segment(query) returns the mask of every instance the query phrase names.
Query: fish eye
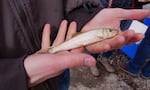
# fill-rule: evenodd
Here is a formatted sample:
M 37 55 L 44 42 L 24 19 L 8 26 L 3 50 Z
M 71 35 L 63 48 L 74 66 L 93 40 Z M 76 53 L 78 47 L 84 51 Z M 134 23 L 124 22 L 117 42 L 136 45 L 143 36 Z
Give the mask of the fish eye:
M 113 32 L 111 31 L 113 30 L 109 29 L 110 32 Z

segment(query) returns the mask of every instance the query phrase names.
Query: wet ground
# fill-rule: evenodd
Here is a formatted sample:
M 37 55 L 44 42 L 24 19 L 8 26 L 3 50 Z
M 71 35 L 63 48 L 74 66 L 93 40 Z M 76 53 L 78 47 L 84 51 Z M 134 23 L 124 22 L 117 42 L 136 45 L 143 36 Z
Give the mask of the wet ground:
M 115 72 L 114 73 L 110 73 L 106 71 L 104 67 L 99 63 L 98 62 L 99 70 L 101 75 L 99 77 L 95 77 L 90 73 L 89 68 L 85 67 L 83 67 L 75 68 L 71 69 L 71 83 L 70 90 L 150 90 L 150 79 L 148 80 L 144 79 L 139 76 L 137 77 L 133 77 L 125 73 L 120 70 L 117 64 L 118 60 L 122 59 L 127 60 L 128 60 L 128 57 L 124 55 L 124 54 L 119 51 L 115 51 L 111 57 L 110 60 L 111 65 L 115 68 Z

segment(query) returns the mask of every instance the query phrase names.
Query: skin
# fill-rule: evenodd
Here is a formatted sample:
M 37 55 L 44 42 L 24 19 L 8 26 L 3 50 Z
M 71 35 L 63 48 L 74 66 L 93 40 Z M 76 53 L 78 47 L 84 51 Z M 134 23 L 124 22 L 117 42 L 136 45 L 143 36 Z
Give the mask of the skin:
M 150 2 L 150 0 L 137 0 L 140 2 Z
M 65 69 L 70 68 L 82 66 L 95 66 L 96 62 L 94 58 L 88 54 L 82 53 L 83 49 L 84 48 L 79 48 L 68 51 L 59 52 L 54 54 L 50 54 L 46 52 L 49 50 L 47 49 L 51 47 L 50 44 L 50 37 L 49 39 L 50 33 L 50 25 L 46 24 L 43 31 L 42 43 L 41 44 L 41 49 L 34 54 L 31 55 L 26 58 L 24 62 L 24 66 L 28 76 L 29 77 L 28 82 L 29 87 L 35 86 L 36 85 L 48 79 L 56 76 L 63 72 Z M 101 11 L 82 28 L 82 32 L 92 29 L 107 27 L 108 28 L 119 29 L 120 20 L 123 20 L 142 19 L 148 15 L 150 11 L 144 10 L 133 10 L 115 9 L 105 9 Z M 114 49 L 119 48 L 124 45 L 132 43 L 142 39 L 145 36 L 142 34 L 136 33 L 132 30 L 127 30 L 124 32 L 120 32 L 118 35 L 111 39 L 106 40 L 100 43 L 93 44 L 86 47 L 89 51 L 94 53 L 99 52 L 103 52 Z M 61 23 L 60 27 L 59 32 L 52 46 L 58 45 L 66 39 L 68 39 L 72 37 L 76 32 L 76 27 L 77 27 L 75 22 L 72 22 L 69 27 L 67 34 L 67 36 L 65 39 L 65 35 L 67 27 L 67 21 L 65 20 Z
M 140 20 L 149 15 L 150 13 L 150 11 L 146 10 L 134 9 L 136 10 L 128 10 L 117 8 L 110 8 L 108 9 L 104 9 L 101 11 L 90 21 L 82 28 L 82 32 L 92 29 L 99 28 L 105 28 L 105 27 L 109 28 L 116 29 L 120 30 L 120 22 L 122 20 L 132 20 L 137 19 L 135 20 Z M 126 30 L 125 32 L 121 32 L 121 30 L 120 33 L 118 35 L 113 38 L 105 40 L 102 42 L 97 43 L 92 45 L 90 45 L 86 47 L 88 51 L 95 53 L 104 52 L 115 49 L 119 48 L 125 45 L 127 45 L 140 40 L 144 38 L 144 35 L 140 33 L 136 33 L 132 30 Z
M 24 65 L 28 76 L 29 78 L 28 83 L 30 88 L 48 79 L 56 76 L 62 73 L 65 69 L 74 67 L 79 66 L 93 66 L 96 64 L 95 59 L 91 56 L 87 54 L 81 53 L 83 50 L 82 48 L 78 48 L 70 51 L 65 51 L 53 54 L 49 54 L 48 51 L 48 50 L 50 47 L 50 25 L 48 24 L 46 24 L 43 31 L 42 43 L 41 44 L 41 49 L 34 54 L 29 56 L 25 59 Z M 61 22 L 60 28 L 58 34 L 52 46 L 58 45 L 59 44 L 65 40 L 65 36 L 66 31 L 67 27 L 67 21 L 65 20 Z M 67 39 L 71 38 L 74 33 L 76 33 L 76 23 L 74 22 L 73 21 L 70 25 L 67 37 L 66 38 Z

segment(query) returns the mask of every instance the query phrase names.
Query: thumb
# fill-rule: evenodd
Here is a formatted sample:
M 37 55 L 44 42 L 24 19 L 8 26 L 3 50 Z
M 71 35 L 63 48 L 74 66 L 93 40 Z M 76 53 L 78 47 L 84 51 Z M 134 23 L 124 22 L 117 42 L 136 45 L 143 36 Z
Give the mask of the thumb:
M 143 9 L 141 10 L 141 9 L 132 9 L 132 10 L 125 10 L 125 9 L 120 9 L 121 11 L 120 11 L 121 13 L 119 13 L 119 16 L 121 19 L 124 19 L 124 20 L 131 20 L 131 19 L 133 20 L 134 19 L 140 20 L 148 16 L 150 14 L 150 11 L 149 10 L 144 10 Z M 119 9 L 118 9 L 119 10 Z M 116 11 L 117 12 L 117 11 Z M 118 12 L 119 12 L 119 11 Z
M 90 67 L 91 66 L 95 66 L 96 65 L 96 61 L 95 58 L 87 54 L 79 53 L 69 53 L 65 55 L 64 54 L 58 57 L 59 59 L 56 60 L 59 62 L 56 62 L 60 64 L 56 64 L 60 66 L 58 67 L 64 69 L 80 66 L 86 66 Z

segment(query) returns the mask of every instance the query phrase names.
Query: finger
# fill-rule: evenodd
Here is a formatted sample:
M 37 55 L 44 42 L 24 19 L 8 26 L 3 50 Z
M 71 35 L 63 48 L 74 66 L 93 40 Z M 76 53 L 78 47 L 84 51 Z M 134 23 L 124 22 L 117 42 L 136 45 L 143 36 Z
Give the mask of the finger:
M 91 52 L 94 53 L 100 53 L 105 52 L 111 49 L 109 44 L 108 44 L 104 42 L 98 42 L 100 43 L 96 43 L 91 45 L 86 46 L 86 49 Z
M 46 49 L 50 47 L 50 24 L 46 24 L 44 27 L 43 33 L 42 36 L 42 40 L 41 47 L 42 51 L 44 49 Z
M 66 40 L 68 40 L 72 38 L 72 36 L 76 34 L 77 25 L 76 22 L 71 22 L 71 24 L 69 26 L 67 34 Z
M 131 20 L 135 19 L 140 20 L 146 17 L 150 14 L 150 11 L 149 10 L 135 9 L 130 10 L 120 9 L 116 9 L 116 12 L 120 12 L 120 13 L 116 15 L 118 15 L 120 19 L 125 20 Z
M 138 41 L 144 38 L 144 35 L 139 33 L 136 33 L 132 30 L 127 30 L 124 32 L 120 33 L 120 35 L 119 35 L 114 38 L 113 37 L 111 41 L 111 39 L 106 42 L 107 46 L 108 46 L 110 47 L 104 50 L 108 51 L 110 48 L 111 50 L 121 48 L 122 46 L 130 44 Z M 117 42 L 112 42 L 112 41 L 116 41 Z
M 47 61 L 43 62 L 43 58 L 42 61 L 40 58 L 40 61 L 38 61 L 39 64 L 44 64 L 42 65 L 41 65 L 41 69 L 39 70 L 43 69 L 45 73 L 48 73 L 48 78 L 54 77 L 55 76 L 59 74 L 64 70 L 69 68 L 81 66 L 88 66 L 86 67 L 95 66 L 96 64 L 96 60 L 91 56 L 87 54 L 79 53 L 68 53 L 67 51 L 65 55 L 65 52 L 60 52 L 64 54 L 61 55 L 61 54 L 56 55 L 42 54 L 42 57 Z M 49 59 L 45 59 L 45 57 L 47 58 Z M 32 66 L 38 65 L 36 64 Z M 37 59 L 39 59 L 38 57 Z M 46 65 L 46 69 L 45 67 Z
M 58 45 L 64 41 L 65 39 L 65 37 L 67 29 L 67 23 L 69 23 L 65 20 L 64 19 L 61 23 L 61 25 L 60 25 L 58 33 L 56 38 L 52 46 L 54 46 Z
M 66 39 L 67 40 L 71 39 L 73 36 L 74 35 L 76 34 L 77 25 L 76 22 L 71 22 L 71 24 L 69 26 Z M 82 52 L 84 50 L 82 46 L 81 48 L 77 48 L 70 51 L 72 52 Z
M 117 49 L 122 47 L 122 46 L 130 44 L 138 41 L 144 38 L 143 34 L 137 33 L 136 33 L 132 30 L 126 30 L 126 31 L 121 33 L 117 36 L 107 41 L 106 44 L 108 44 L 111 49 Z M 112 41 L 116 41 L 117 42 L 112 42 Z
M 135 42 L 142 40 L 144 37 L 144 35 L 140 33 L 136 33 L 127 43 L 127 45 L 128 45 Z
M 73 49 L 70 51 L 76 53 L 80 53 L 84 51 L 84 47 L 78 47 L 80 48 Z
M 105 40 L 101 42 L 99 42 L 95 44 L 88 46 L 87 49 L 93 52 L 97 52 L 95 53 L 101 52 L 105 52 L 109 50 L 117 49 L 123 46 L 124 45 L 126 45 L 129 40 L 135 35 L 135 32 L 131 30 L 128 30 L 124 32 L 121 32 L 116 36 L 113 38 Z
M 79 53 L 67 53 L 65 56 L 64 54 L 58 57 L 55 58 L 57 59 L 55 63 L 57 63 L 58 66 L 59 64 L 59 68 L 61 68 L 65 69 L 79 66 L 95 66 L 96 62 L 96 60 L 91 56 L 87 54 Z
M 120 48 L 125 45 L 126 45 L 129 40 L 133 37 L 134 37 L 135 33 L 133 30 L 127 30 L 123 32 L 122 32 L 115 37 L 111 39 L 106 42 L 110 47 L 112 49 L 116 49 Z M 116 42 L 111 42 L 114 41 Z
M 140 2 L 150 2 L 150 0 L 137 0 Z
M 50 48 L 45 48 L 47 49 L 42 49 L 36 52 L 35 54 L 43 54 L 48 53 L 48 52 Z

